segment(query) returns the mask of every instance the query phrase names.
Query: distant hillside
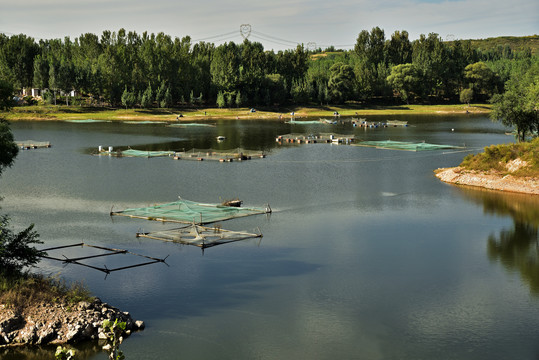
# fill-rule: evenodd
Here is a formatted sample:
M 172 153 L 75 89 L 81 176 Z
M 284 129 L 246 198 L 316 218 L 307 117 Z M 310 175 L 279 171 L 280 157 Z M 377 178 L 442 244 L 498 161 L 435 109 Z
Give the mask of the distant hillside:
M 504 36 L 492 38 L 471 40 L 472 46 L 474 48 L 483 50 L 487 50 L 495 48 L 499 46 L 505 47 L 507 44 L 514 51 L 520 51 L 528 47 L 529 47 L 534 55 L 539 55 L 539 35 L 533 35 L 531 36 L 516 37 L 512 36 Z

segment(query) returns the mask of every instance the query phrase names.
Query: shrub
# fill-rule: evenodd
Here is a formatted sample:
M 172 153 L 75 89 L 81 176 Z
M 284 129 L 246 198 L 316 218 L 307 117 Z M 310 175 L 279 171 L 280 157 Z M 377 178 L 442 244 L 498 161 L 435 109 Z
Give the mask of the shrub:
M 9 223 L 9 219 L 5 214 L 0 217 L 0 269 L 7 273 L 20 273 L 26 267 L 35 265 L 44 253 L 29 245 L 32 244 L 41 244 L 42 242 L 38 239 L 39 235 L 33 229 L 33 225 L 31 225 L 20 233 L 15 233 L 8 227 Z

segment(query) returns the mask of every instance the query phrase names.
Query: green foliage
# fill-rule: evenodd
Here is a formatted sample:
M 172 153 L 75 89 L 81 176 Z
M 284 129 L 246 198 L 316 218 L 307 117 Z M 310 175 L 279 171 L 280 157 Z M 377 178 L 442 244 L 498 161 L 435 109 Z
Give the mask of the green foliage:
M 9 223 L 9 219 L 5 214 L 0 217 L 0 268 L 7 273 L 20 273 L 25 267 L 32 266 L 38 263 L 43 252 L 30 245 L 35 244 L 42 244 L 37 233 L 33 229 L 33 224 L 19 233 L 15 233 L 8 227 Z
M 467 65 L 464 70 L 464 76 L 469 82 L 470 87 L 476 95 L 480 94 L 484 94 L 488 98 L 492 96 L 492 94 L 496 92 L 498 82 L 498 78 L 494 72 L 483 62 L 478 62 L 471 64 Z
M 152 85 L 148 85 L 142 96 L 141 102 L 141 106 L 146 109 L 151 107 L 153 103 L 154 98 L 153 97 L 153 92 L 151 86 Z
M 17 155 L 19 150 L 14 140 L 13 135 L 9 127 L 9 124 L 4 120 L 0 119 L 0 175 L 5 168 L 12 166 L 14 160 Z
M 55 359 L 58 360 L 74 360 L 75 358 L 76 352 L 74 349 L 70 349 L 66 348 L 68 347 L 58 346 L 55 353 Z
M 493 170 L 504 173 L 507 172 L 506 165 L 509 162 L 518 158 L 527 162 L 527 166 L 511 174 L 517 176 L 539 176 L 539 138 L 536 138 L 529 142 L 524 142 L 513 144 L 508 144 L 492 145 L 484 148 L 484 152 L 475 155 L 471 154 L 467 155 L 461 164 L 465 168 L 474 170 L 485 171 Z
M 219 108 L 223 108 L 226 104 L 225 98 L 223 92 L 224 91 L 219 91 L 219 92 L 217 96 L 216 104 Z
M 81 301 L 92 302 L 93 298 L 85 285 L 79 282 L 68 284 L 64 280 L 57 277 L 46 277 L 42 275 L 29 273 L 30 272 L 13 273 L 2 270 L 0 272 L 0 302 L 12 308 L 21 309 L 27 306 L 32 306 L 41 303 L 55 303 L 76 304 Z
M 474 93 L 472 89 L 470 88 L 466 88 L 460 91 L 460 102 L 468 104 L 469 107 L 470 105 L 471 100 L 472 101 Z
M 13 105 L 13 101 L 12 99 L 14 91 L 12 85 L 6 81 L 0 78 L 0 111 L 2 111 L 9 110 Z
M 536 61 L 526 69 L 522 69 L 521 72 L 514 72 L 509 80 L 505 83 L 505 93 L 501 94 L 497 94 L 492 98 L 493 108 L 490 116 L 494 120 L 498 120 L 507 126 L 514 126 L 517 133 L 517 139 L 521 141 L 525 140 L 527 134 L 533 134 L 539 132 L 539 118 L 538 109 L 539 97 L 538 93 L 539 73 L 539 62 Z
M 400 96 L 403 100 L 409 103 L 409 97 L 416 87 L 417 83 L 420 81 L 419 74 L 416 67 L 410 63 L 405 64 L 401 64 L 391 67 L 391 74 L 387 78 L 388 82 L 392 87 Z
M 335 63 L 330 69 L 330 77 L 328 83 L 328 88 L 330 96 L 334 103 L 342 103 L 348 100 L 354 99 L 356 94 L 355 87 L 356 84 L 355 79 L 355 74 L 351 66 L 341 63 Z
M 200 105 L 202 97 L 207 104 L 216 103 L 218 92 L 241 94 L 242 105 L 249 106 L 265 103 L 281 105 L 291 101 L 326 103 L 360 99 L 366 101 L 392 100 L 392 89 L 406 100 L 413 94 L 427 101 L 458 101 L 460 91 L 471 83 L 475 96 L 484 100 L 497 91 L 516 69 L 516 63 L 536 61 L 537 37 L 487 39 L 487 42 L 458 40 L 446 43 L 436 34 L 420 35 L 418 40 L 410 41 L 406 30 L 396 31 L 387 40 L 383 29 L 375 27 L 369 31 L 363 30 L 358 34 L 354 50 L 310 54 L 300 45 L 295 48 L 277 52 L 264 50 L 262 44 L 246 40 L 238 44 L 231 42 L 217 46 L 210 43 L 191 43 L 190 37 L 174 38 L 163 33 L 141 35 L 121 29 L 115 32 L 105 30 L 100 36 L 87 33 L 72 40 L 68 38 L 36 41 L 23 35 L 6 36 L 0 33 L 0 78 L 14 85 L 16 90 L 33 86 L 52 91 L 48 101 L 55 104 L 57 91 L 69 92 L 74 89 L 100 103 L 117 106 L 170 107 L 176 102 L 168 99 L 165 92 L 170 91 L 170 99 L 189 99 L 191 104 Z M 414 63 L 418 79 L 412 88 L 391 84 L 388 79 L 394 66 Z M 330 69 L 337 63 L 351 67 L 355 77 L 351 87 Z M 488 74 L 481 69 L 470 68 L 464 77 L 466 65 L 484 63 L 493 72 Z M 126 86 L 134 95 L 135 104 L 131 105 L 124 96 Z M 143 97 L 150 83 L 154 85 L 155 95 Z M 526 46 L 532 46 L 532 51 L 525 50 Z M 0 89 L 0 108 L 3 99 Z M 276 82 L 271 77 L 279 76 Z M 68 105 L 71 98 L 65 97 Z
M 102 325 L 102 329 L 104 333 L 107 337 L 105 346 L 102 348 L 107 351 L 109 355 L 109 360 L 124 360 L 125 357 L 119 347 L 122 341 L 123 341 L 122 334 L 125 330 L 126 326 L 126 322 L 118 322 L 118 318 L 113 322 L 110 320 L 104 320 Z
M 172 96 L 170 89 L 168 86 L 165 92 L 164 98 L 162 99 L 160 104 L 162 108 L 167 108 L 171 107 L 173 103 Z
M 128 91 L 127 86 L 126 86 L 121 98 L 122 103 L 125 107 L 127 110 L 127 108 L 131 108 L 135 105 L 136 101 L 136 97 L 133 91 Z

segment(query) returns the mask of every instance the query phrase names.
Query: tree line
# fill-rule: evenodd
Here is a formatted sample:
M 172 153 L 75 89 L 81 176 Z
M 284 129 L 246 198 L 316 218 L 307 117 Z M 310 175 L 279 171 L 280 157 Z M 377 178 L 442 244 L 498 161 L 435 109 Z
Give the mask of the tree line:
M 504 84 L 514 73 L 524 73 L 537 62 L 537 56 L 532 56 L 530 50 L 515 52 L 508 45 L 486 50 L 473 48 L 470 40 L 445 42 L 436 34 L 422 35 L 417 40 L 411 41 L 406 31 L 396 31 L 387 39 L 382 29 L 375 27 L 370 31 L 364 30 L 359 33 L 353 51 L 308 51 L 302 44 L 288 51 L 266 51 L 261 43 L 246 40 L 239 44 L 229 42 L 218 46 L 207 42 L 192 43 L 190 37 L 174 38 L 163 33 L 154 34 L 129 32 L 121 28 L 118 32 L 105 31 L 99 36 L 88 32 L 72 40 L 68 38 L 37 41 L 23 34 L 8 36 L 0 33 L 0 79 L 13 85 L 14 89 L 31 88 L 48 89 L 46 97 L 50 102 L 55 102 L 58 94 L 76 91 L 84 96 L 91 104 L 145 108 L 156 107 L 168 108 L 184 104 L 202 104 L 221 107 L 298 105 L 311 103 L 322 104 L 340 104 L 350 101 L 377 102 L 458 102 L 485 101 L 494 95 L 504 93 Z

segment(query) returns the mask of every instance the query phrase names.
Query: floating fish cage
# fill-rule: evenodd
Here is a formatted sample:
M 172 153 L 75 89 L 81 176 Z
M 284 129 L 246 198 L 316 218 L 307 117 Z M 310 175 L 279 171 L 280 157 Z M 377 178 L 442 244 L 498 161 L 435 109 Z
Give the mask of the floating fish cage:
M 345 144 L 349 144 L 355 141 L 355 135 L 345 135 L 323 134 L 314 135 L 296 134 L 286 134 L 284 135 L 280 135 L 276 138 L 276 142 L 282 145 L 285 144 L 309 144 L 322 143 Z
M 258 158 L 265 158 L 266 154 L 262 152 L 255 152 L 238 149 L 235 151 L 221 151 L 210 149 L 203 150 L 201 149 L 192 149 L 188 151 L 157 151 L 129 149 L 123 150 L 115 150 L 110 146 L 107 151 L 101 146 L 99 146 L 97 155 L 103 155 L 119 157 L 141 157 L 145 158 L 162 157 L 170 157 L 176 160 L 192 160 L 201 161 L 206 160 L 223 162 L 242 161 Z
M 268 204 L 265 208 L 248 208 L 233 206 L 225 206 L 221 204 L 217 204 L 199 203 L 192 201 L 180 199 L 178 201 L 169 203 L 145 207 L 127 209 L 120 211 L 111 211 L 110 215 L 124 216 L 156 221 L 195 224 L 207 224 L 247 216 L 271 213 L 271 209 Z
M 17 142 L 17 146 L 21 149 L 25 150 L 43 148 L 49 148 L 52 146 L 50 142 L 29 140 L 24 140 L 26 141 Z
M 192 224 L 191 226 L 176 229 L 166 230 L 147 233 L 140 232 L 135 236 L 158 240 L 196 246 L 202 248 L 206 248 L 222 244 L 243 240 L 262 237 L 262 233 L 252 233 L 240 231 L 223 230 L 220 226 L 210 227 L 205 227 L 200 225 Z
M 383 141 L 362 141 L 355 144 L 356 146 L 371 147 L 382 149 L 398 150 L 407 151 L 429 151 L 433 150 L 454 149 L 465 149 L 465 147 L 450 145 L 432 144 L 424 142 L 406 142 L 398 141 L 387 140 Z

